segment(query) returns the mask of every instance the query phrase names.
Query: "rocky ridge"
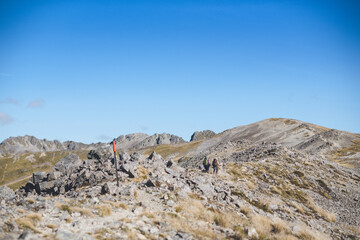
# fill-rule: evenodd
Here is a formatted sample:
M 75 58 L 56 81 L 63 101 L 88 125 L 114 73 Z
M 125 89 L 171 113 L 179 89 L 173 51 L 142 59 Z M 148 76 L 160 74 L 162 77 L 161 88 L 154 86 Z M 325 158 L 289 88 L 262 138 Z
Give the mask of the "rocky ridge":
M 197 131 L 192 134 L 190 142 L 191 141 L 196 141 L 210 138 L 216 135 L 216 133 L 210 130 L 206 130 L 202 131 Z
M 21 137 L 11 137 L 7 139 L 0 143 L 0 153 L 4 154 L 9 153 L 14 154 L 28 152 L 37 152 L 60 151 L 84 150 L 89 150 L 97 147 L 101 145 L 101 143 L 95 144 L 87 144 L 71 141 L 61 142 L 57 140 L 53 140 L 39 139 L 33 136 L 26 135 Z
M 266 237 L 277 239 L 357 239 L 359 233 L 356 229 L 360 224 L 360 191 L 359 187 L 360 177 L 355 171 L 345 168 L 323 158 L 305 153 L 274 143 L 244 141 L 230 142 L 214 147 L 221 164 L 219 175 L 204 173 L 199 165 L 179 163 L 164 159 L 154 152 L 147 158 L 137 152 L 130 154 L 121 151 L 118 156 L 120 187 L 116 186 L 113 154 L 109 146 L 90 151 L 85 161 L 80 160 L 78 156 L 71 154 L 56 164 L 53 173 L 34 173 L 28 184 L 15 193 L 5 187 L 0 188 L 1 207 L 0 211 L 2 228 L 0 235 L 9 239 L 24 235 L 30 239 L 92 239 L 96 238 L 133 239 L 212 239 L 216 238 L 259 239 Z

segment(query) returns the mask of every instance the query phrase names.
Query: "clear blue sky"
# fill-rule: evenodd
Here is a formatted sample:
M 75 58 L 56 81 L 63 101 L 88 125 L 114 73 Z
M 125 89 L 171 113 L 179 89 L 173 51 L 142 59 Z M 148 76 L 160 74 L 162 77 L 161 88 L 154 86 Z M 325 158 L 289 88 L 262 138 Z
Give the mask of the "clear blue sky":
M 166 132 L 176 134 L 187 140 L 195 130 L 211 129 L 217 132 L 272 117 L 282 117 L 298 119 L 332 128 L 360 133 L 360 1 L 253 1 L 186 1 L 135 1 L 23 1 L 1 0 L 0 5 L 0 142 L 9 136 L 33 135 L 40 138 L 81 141 L 87 143 L 108 140 L 123 134 L 141 132 L 150 134 Z

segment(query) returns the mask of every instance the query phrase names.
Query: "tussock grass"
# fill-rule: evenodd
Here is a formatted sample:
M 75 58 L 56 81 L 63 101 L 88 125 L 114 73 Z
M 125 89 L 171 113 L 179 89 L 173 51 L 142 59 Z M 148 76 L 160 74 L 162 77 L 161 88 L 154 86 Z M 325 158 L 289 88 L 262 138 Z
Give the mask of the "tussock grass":
M 47 224 L 46 226 L 49 228 L 54 230 L 58 228 L 58 226 L 54 224 Z
M 293 235 L 295 235 L 298 239 L 307 240 L 327 240 L 331 238 L 329 236 L 314 230 L 313 230 L 305 225 L 298 225 L 294 227 L 294 230 Z
M 143 181 L 148 179 L 149 171 L 149 170 L 140 165 L 137 168 L 137 173 L 138 177 L 135 179 L 134 180 L 134 181 L 139 182 Z
M 240 212 L 247 216 L 249 216 L 249 215 L 251 212 L 251 210 L 249 206 L 247 205 L 242 205 L 240 208 Z
M 336 215 L 333 213 L 327 211 L 323 209 L 319 206 L 315 204 L 314 200 L 310 197 L 307 198 L 306 206 L 312 210 L 313 212 L 317 213 L 321 216 L 326 220 L 330 222 L 336 222 Z
M 274 232 L 276 234 L 283 233 L 287 234 L 291 233 L 291 229 L 289 228 L 288 224 L 281 219 L 279 218 L 274 218 L 272 224 L 272 232 Z
M 26 210 L 22 209 L 19 209 L 16 211 L 23 214 L 26 213 Z
M 31 198 L 26 198 L 26 201 L 31 204 L 35 203 L 35 200 Z
M 57 202 L 55 202 L 55 206 L 61 210 L 63 211 L 67 211 L 70 215 L 72 212 L 71 208 L 70 206 L 66 204 L 62 204 Z
M 267 217 L 262 215 L 255 215 L 251 216 L 251 221 L 254 228 L 255 228 L 259 235 L 259 238 L 263 238 L 269 235 L 272 230 L 272 224 L 271 220 Z
M 22 217 L 15 220 L 15 221 L 19 227 L 26 229 L 29 229 L 36 233 L 41 233 L 40 231 L 36 229 L 36 227 L 37 221 L 31 218 L 26 217 Z
M 270 188 L 271 192 L 277 194 L 282 195 L 282 191 L 278 188 L 275 186 L 271 186 Z
M 31 213 L 29 214 L 28 215 L 27 213 L 26 218 L 30 219 L 34 222 L 36 222 L 36 223 L 41 221 L 42 218 L 40 214 L 36 213 Z
M 96 206 L 97 211 L 98 209 L 99 216 L 103 217 L 108 216 L 110 216 L 112 213 L 111 207 L 108 205 L 99 205 L 101 206 Z
M 295 211 L 297 211 L 302 214 L 306 213 L 305 212 L 304 208 L 300 205 L 294 202 L 292 202 L 289 204 L 297 210 Z
M 94 216 L 90 210 L 85 208 L 75 207 L 71 207 L 71 210 L 74 212 L 78 212 L 83 216 L 93 217 Z

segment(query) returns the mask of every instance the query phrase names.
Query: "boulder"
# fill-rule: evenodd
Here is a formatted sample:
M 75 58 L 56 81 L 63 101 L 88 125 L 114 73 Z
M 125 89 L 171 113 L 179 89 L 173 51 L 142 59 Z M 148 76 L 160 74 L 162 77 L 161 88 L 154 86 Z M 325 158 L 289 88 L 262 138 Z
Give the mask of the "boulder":
M 120 162 L 125 162 L 130 160 L 130 155 L 128 153 L 121 151 L 119 153 L 119 158 Z
M 35 189 L 38 194 L 42 194 L 40 193 L 43 192 L 49 194 L 53 193 L 54 192 L 53 189 L 55 186 L 56 180 L 52 180 L 54 181 L 48 181 L 37 183 L 35 185 Z
M 128 174 L 129 179 L 130 178 L 134 178 L 137 177 L 136 170 L 136 166 L 138 166 L 134 163 L 128 163 L 126 164 L 122 164 L 120 167 L 120 171 L 124 172 L 124 173 Z
M 34 184 L 41 182 L 42 182 L 44 179 L 45 181 L 47 176 L 45 172 L 35 172 L 34 171 L 32 180 Z
M 150 187 L 155 187 L 155 184 L 149 179 L 145 184 L 145 186 Z
M 113 153 L 109 147 L 104 147 L 106 148 L 100 148 L 93 150 L 90 151 L 87 156 L 89 160 L 90 159 L 96 159 L 100 161 L 113 158 Z
M 172 160 L 170 160 L 166 163 L 166 167 L 171 168 L 169 167 L 173 166 L 173 164 L 174 164 Z
M 1 186 L 0 189 L 0 200 L 4 200 L 7 201 L 12 199 L 15 198 L 15 192 L 13 190 L 6 186 Z
M 157 154 L 154 150 L 149 157 L 148 159 L 154 161 L 161 161 L 162 159 L 161 155 Z
M 117 186 L 116 187 L 115 183 L 106 182 L 102 187 L 101 190 L 101 194 L 109 194 L 114 195 L 118 194 L 119 190 Z
M 50 172 L 47 176 L 47 180 L 50 181 L 58 179 L 60 176 L 61 178 L 61 172 L 57 171 L 53 171 L 55 172 Z
M 64 175 L 68 175 L 68 176 L 78 168 L 82 163 L 82 162 L 78 155 L 74 154 L 69 154 L 69 155 L 61 159 L 55 166 L 55 170 L 60 172 Z

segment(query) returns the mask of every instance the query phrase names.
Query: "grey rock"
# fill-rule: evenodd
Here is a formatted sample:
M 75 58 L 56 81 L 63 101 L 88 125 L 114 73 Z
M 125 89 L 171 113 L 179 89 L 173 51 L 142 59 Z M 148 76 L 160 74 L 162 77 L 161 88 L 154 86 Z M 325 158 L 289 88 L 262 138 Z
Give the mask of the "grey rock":
M 72 153 L 65 157 L 60 160 L 55 166 L 55 170 L 60 172 L 65 175 L 69 175 L 77 169 L 82 163 L 82 162 L 78 155 Z
M 55 172 L 50 172 L 47 177 L 47 180 L 50 181 L 58 179 L 60 176 L 61 178 L 61 172 L 57 171 L 53 171 Z
M 117 186 L 116 187 L 115 183 L 106 182 L 102 187 L 101 190 L 101 194 L 109 194 L 114 195 L 118 194 L 119 190 Z
M 155 184 L 149 179 L 145 184 L 145 186 L 150 187 L 155 187 Z
M 216 135 L 216 133 L 210 130 L 206 130 L 202 131 L 197 131 L 192 134 L 190 142 L 191 141 L 196 141 L 210 138 Z
M 41 182 L 42 182 L 44 179 L 45 181 L 47 176 L 45 172 L 34 172 L 33 175 L 32 180 L 34 184 Z
M 149 157 L 149 160 L 156 161 L 161 161 L 162 159 L 161 155 L 157 154 L 154 150 Z
M 1 186 L 0 189 L 0 200 L 4 200 L 6 201 L 14 199 L 16 196 L 14 191 L 8 187 L 6 186 Z
M 125 162 L 130 160 L 130 155 L 127 153 L 123 151 L 119 151 L 119 158 L 120 162 Z
M 44 192 L 50 194 L 54 192 L 53 189 L 56 185 L 54 184 L 56 184 L 56 180 L 51 181 L 42 182 L 35 184 L 35 189 L 38 194 L 41 194 L 39 193 Z

